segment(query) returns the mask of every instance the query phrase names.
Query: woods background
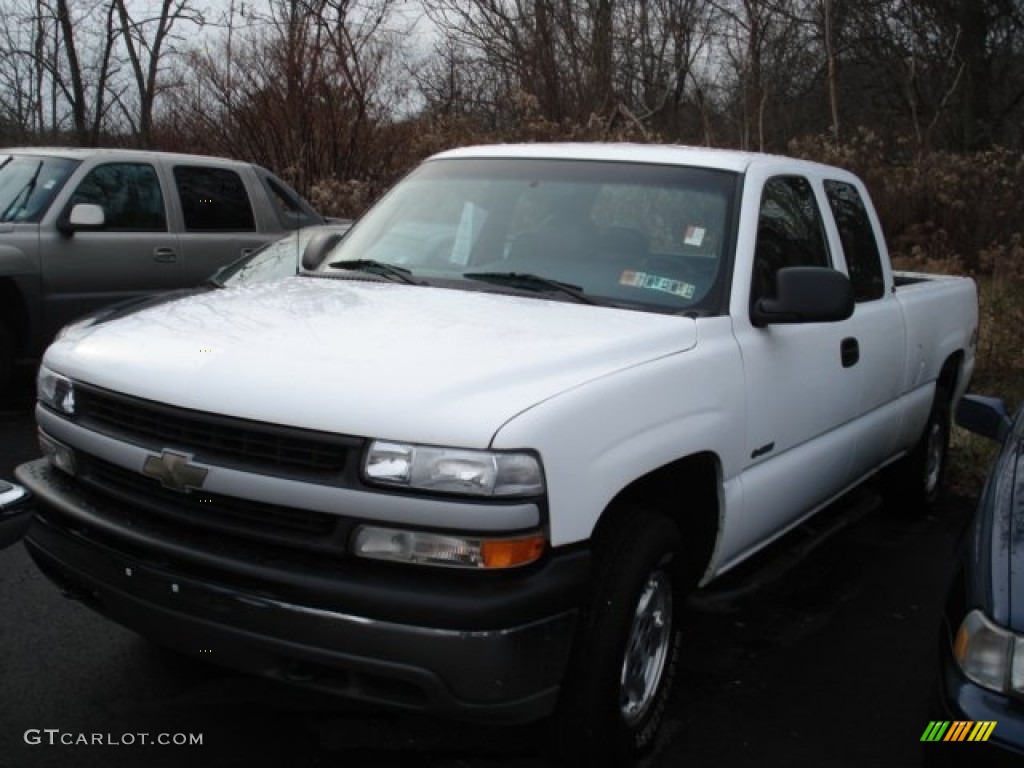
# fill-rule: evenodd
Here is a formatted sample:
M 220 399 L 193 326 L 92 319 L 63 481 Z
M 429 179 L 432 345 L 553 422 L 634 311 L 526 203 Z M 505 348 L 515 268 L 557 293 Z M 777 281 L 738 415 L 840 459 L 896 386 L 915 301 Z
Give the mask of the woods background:
M 285 177 L 325 214 L 354 216 L 421 158 L 447 147 L 476 142 L 558 139 L 670 142 L 779 152 L 837 163 L 862 175 L 872 192 L 898 265 L 976 275 L 982 290 L 984 323 L 979 362 L 987 376 L 1009 371 L 1022 380 L 1024 348 L 1024 0 L 370 0 L 0 0 L 0 145 L 51 144 L 134 146 L 231 156 L 256 161 Z

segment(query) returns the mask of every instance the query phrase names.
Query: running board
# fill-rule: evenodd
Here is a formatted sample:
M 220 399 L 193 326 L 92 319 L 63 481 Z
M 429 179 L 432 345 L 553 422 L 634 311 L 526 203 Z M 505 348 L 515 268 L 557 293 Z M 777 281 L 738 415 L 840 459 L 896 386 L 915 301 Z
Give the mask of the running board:
M 706 587 L 695 591 L 688 596 L 687 604 L 690 609 L 700 612 L 718 612 L 726 609 L 729 603 L 757 592 L 782 578 L 807 558 L 821 545 L 854 523 L 882 507 L 883 501 L 881 497 L 867 488 L 860 488 L 814 516 L 750 559 Z

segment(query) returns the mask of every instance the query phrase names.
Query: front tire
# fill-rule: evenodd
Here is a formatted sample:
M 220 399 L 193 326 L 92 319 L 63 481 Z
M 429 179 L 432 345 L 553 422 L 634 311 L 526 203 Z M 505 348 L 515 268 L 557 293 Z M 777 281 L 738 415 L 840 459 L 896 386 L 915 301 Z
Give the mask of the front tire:
M 582 617 L 571 662 L 554 722 L 557 754 L 565 763 L 575 765 L 626 765 L 652 746 L 664 714 L 678 666 L 682 601 L 680 585 L 681 545 L 678 529 L 663 515 L 645 511 L 630 515 L 595 541 L 595 574 L 590 601 Z

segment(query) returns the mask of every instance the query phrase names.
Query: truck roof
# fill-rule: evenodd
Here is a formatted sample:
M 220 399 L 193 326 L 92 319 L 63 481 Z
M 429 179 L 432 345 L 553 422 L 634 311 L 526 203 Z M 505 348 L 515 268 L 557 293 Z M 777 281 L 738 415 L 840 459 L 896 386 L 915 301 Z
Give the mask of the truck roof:
M 556 143 L 500 144 L 472 146 L 442 152 L 429 159 L 454 158 L 528 158 L 571 160 L 598 160 L 618 162 L 633 162 L 702 167 L 743 173 L 756 164 L 770 164 L 785 163 L 792 166 L 821 169 L 828 167 L 818 163 L 770 154 L 679 145 L 624 143 Z
M 7 154 L 30 155 L 65 158 L 79 160 L 85 160 L 89 158 L 99 156 L 115 160 L 137 161 L 158 158 L 162 158 L 193 163 L 200 162 L 206 164 L 214 163 L 229 166 L 247 166 L 253 164 L 243 161 L 221 157 L 137 149 L 68 147 L 52 146 L 34 146 L 32 147 L 8 147 L 0 148 L 0 156 Z

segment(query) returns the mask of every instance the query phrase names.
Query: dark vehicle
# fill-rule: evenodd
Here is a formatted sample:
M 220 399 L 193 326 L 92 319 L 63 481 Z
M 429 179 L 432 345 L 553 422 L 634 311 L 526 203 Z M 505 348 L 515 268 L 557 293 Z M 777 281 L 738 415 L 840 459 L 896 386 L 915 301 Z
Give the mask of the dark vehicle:
M 0 548 L 5 547 L 21 539 L 31 522 L 33 510 L 31 502 L 31 494 L 19 485 L 0 480 Z
M 990 472 L 976 513 L 961 542 L 955 574 L 946 600 L 940 639 L 940 671 L 933 719 L 995 724 L 984 744 L 962 745 L 971 749 L 951 749 L 949 745 L 926 744 L 928 764 L 1021 765 L 1024 760 L 1024 407 L 1011 420 L 1001 400 L 971 395 L 964 397 L 956 414 L 959 425 L 1003 444 Z

